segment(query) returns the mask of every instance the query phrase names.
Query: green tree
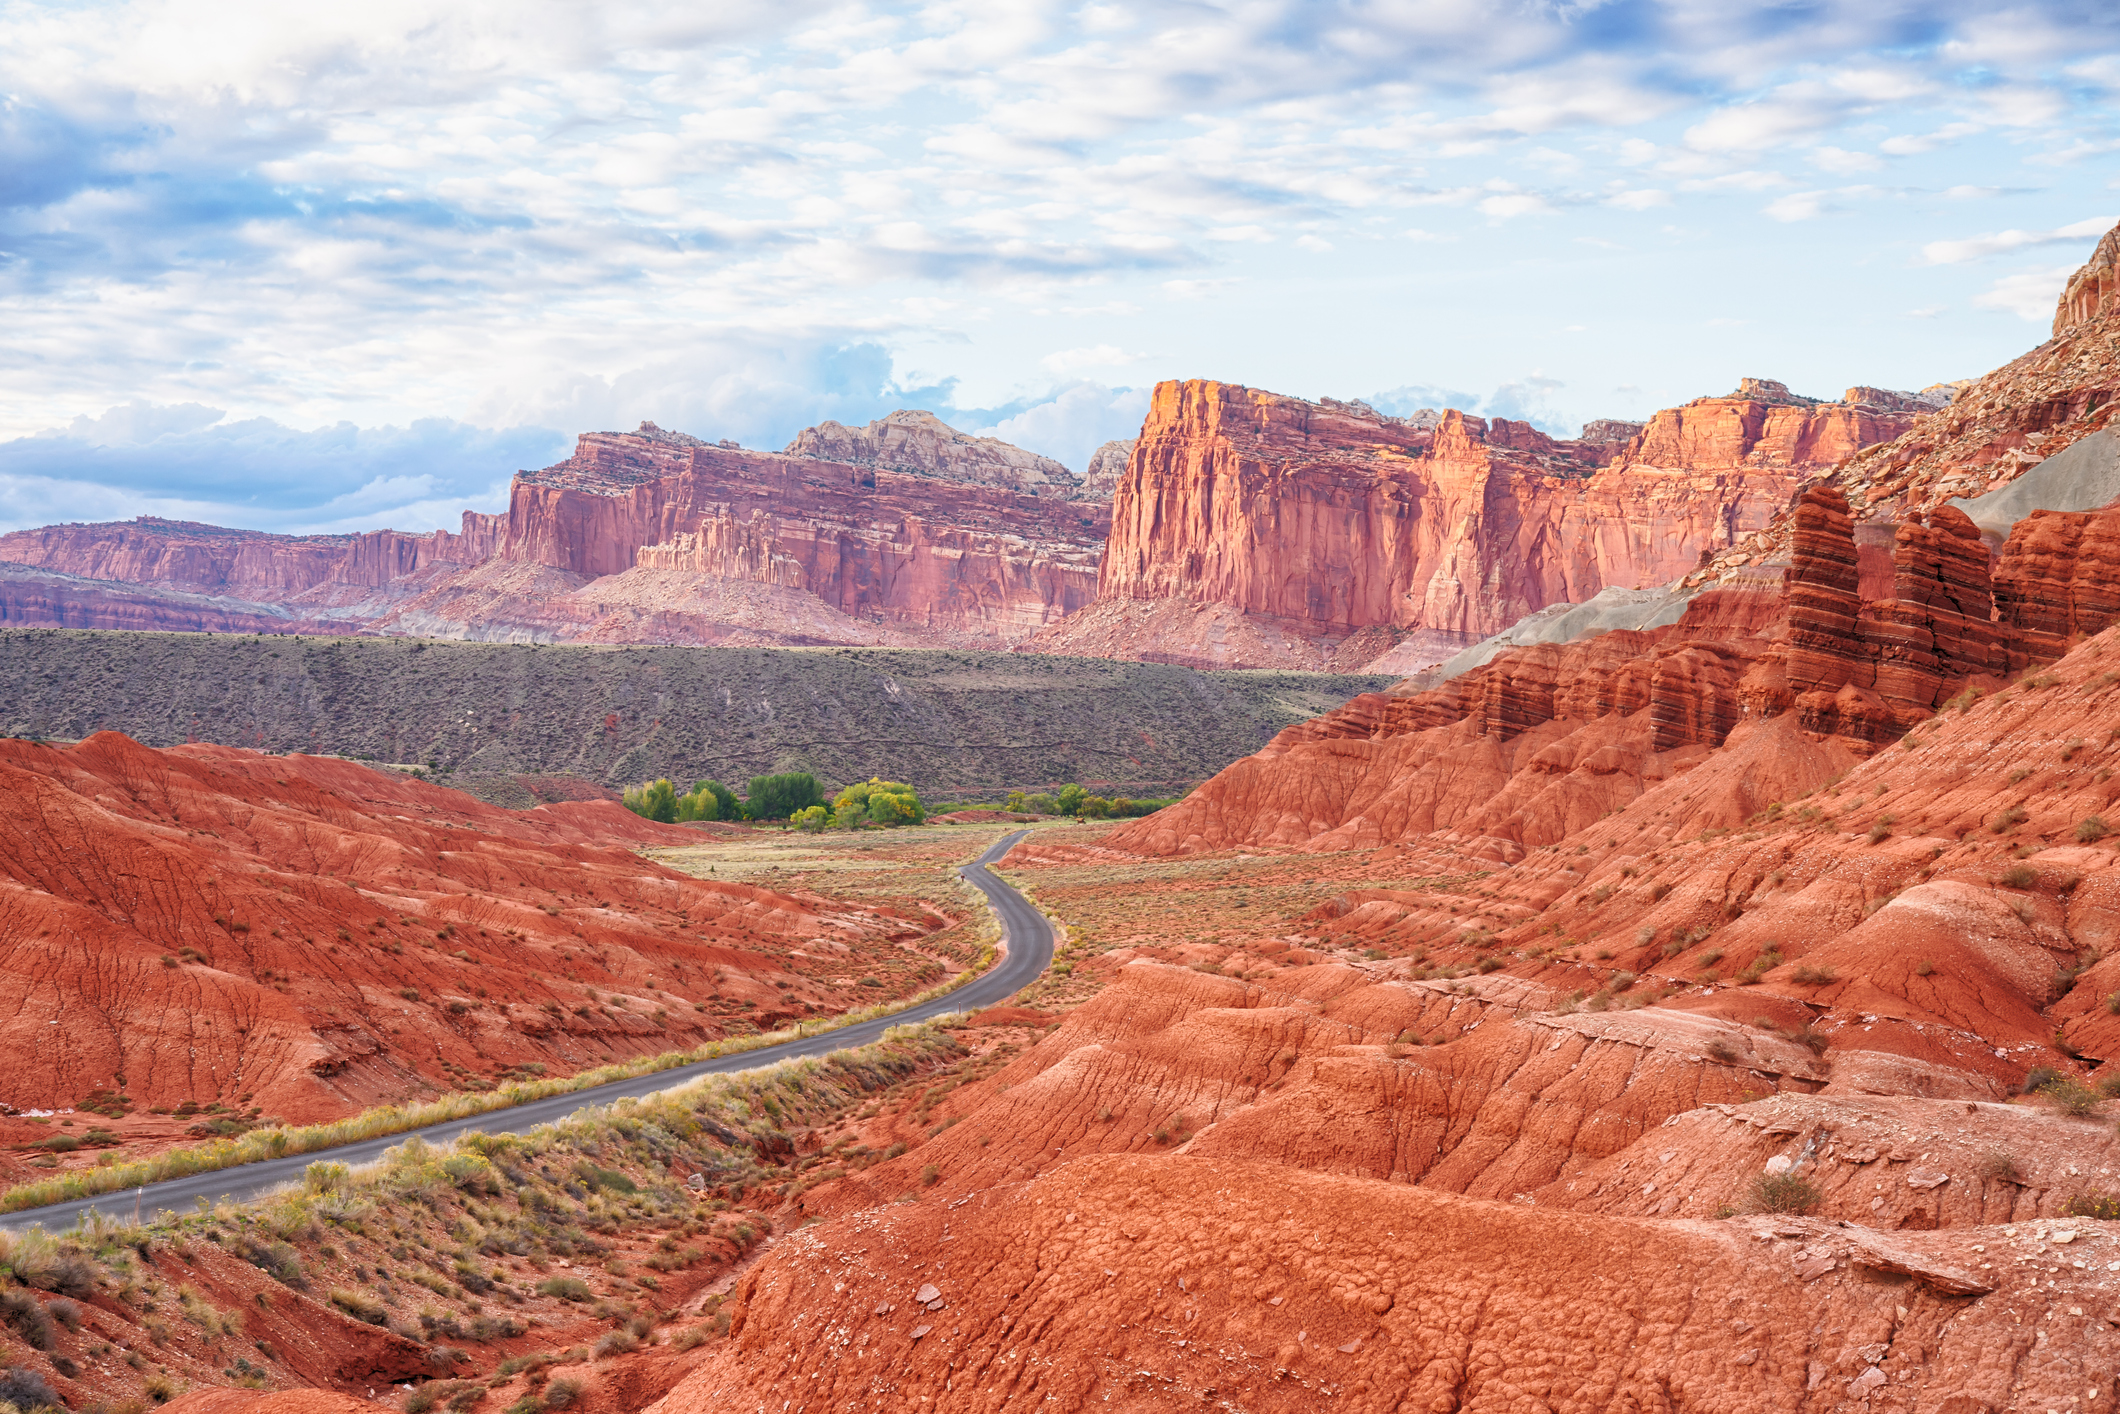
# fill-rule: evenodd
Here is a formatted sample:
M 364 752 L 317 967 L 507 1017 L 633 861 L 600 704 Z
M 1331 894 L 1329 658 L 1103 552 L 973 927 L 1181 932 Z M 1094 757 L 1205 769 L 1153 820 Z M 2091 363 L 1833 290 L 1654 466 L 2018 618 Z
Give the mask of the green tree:
M 793 813 L 790 818 L 790 823 L 800 830 L 815 832 L 823 830 L 831 817 L 824 805 L 811 805 Z
M 1081 802 L 1080 811 L 1085 818 L 1096 819 L 1107 818 L 1112 815 L 1114 802 L 1101 796 L 1089 795 Z
M 802 772 L 753 777 L 748 782 L 747 803 L 751 817 L 759 819 L 787 819 L 797 811 L 825 803 L 824 793 L 813 774 Z
M 666 777 L 638 786 L 628 788 L 622 792 L 622 802 L 626 808 L 645 818 L 664 823 L 675 823 L 678 819 L 678 800 L 673 785 Z
M 1041 792 L 1030 795 L 1026 800 L 1026 809 L 1031 813 L 1039 815 L 1050 815 L 1056 813 L 1059 807 L 1051 795 Z
M 1057 801 L 1059 813 L 1071 815 L 1080 813 L 1082 803 L 1086 796 L 1084 789 L 1078 784 L 1071 783 L 1061 787 L 1057 793 Z
M 885 826 L 924 823 L 925 810 L 913 787 L 905 783 L 872 778 L 866 782 L 857 782 L 841 792 L 833 802 L 835 822 L 847 829 L 865 822 Z
M 1026 811 L 1027 805 L 1025 793 L 1020 788 L 1009 792 L 1005 802 L 1005 807 L 1009 812 L 1022 813 Z
M 717 813 L 710 815 L 701 814 L 700 819 L 716 819 L 732 821 L 742 818 L 741 806 L 734 792 L 727 786 L 717 780 L 703 780 L 694 782 L 692 793 L 696 797 L 703 792 L 712 796 L 718 806 Z
M 692 793 L 679 797 L 676 802 L 676 818 L 678 822 L 711 821 L 720 819 L 720 809 L 718 800 L 711 792 L 695 789 Z

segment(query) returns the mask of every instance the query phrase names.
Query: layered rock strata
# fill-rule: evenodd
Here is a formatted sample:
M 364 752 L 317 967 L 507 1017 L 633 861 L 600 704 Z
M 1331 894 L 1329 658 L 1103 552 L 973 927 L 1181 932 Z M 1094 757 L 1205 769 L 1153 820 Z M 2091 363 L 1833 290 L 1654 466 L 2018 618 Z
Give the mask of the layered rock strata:
M 1919 518 L 1952 500 L 1972 500 L 2011 487 L 2026 473 L 2108 426 L 2120 405 L 2120 340 L 2113 337 L 2120 300 L 2115 294 L 2115 261 L 2120 258 L 2120 227 L 2102 237 L 2088 262 L 2072 277 L 2057 304 L 2051 339 L 1982 378 L 1925 389 L 1917 398 L 1948 399 L 1887 440 L 1854 451 L 1829 477 L 1846 498 L 1859 542 L 1873 535 L 1880 546 L 1890 544 L 1899 522 Z M 1744 541 L 1717 552 L 1685 582 L 1690 587 L 1726 581 L 1763 562 L 1787 560 L 1799 528 L 1794 506 Z M 1876 406 L 1875 389 L 1850 389 L 1848 394 Z
M 58 526 L 0 536 L 0 608 L 9 622 L 74 626 L 307 632 L 362 631 L 525 641 L 1006 645 L 1091 602 L 1108 511 L 1096 501 L 1067 501 L 1076 484 L 1061 465 L 989 438 L 967 438 L 925 413 L 900 413 L 859 430 L 828 424 L 801 435 L 786 454 L 761 453 L 644 425 L 635 433 L 585 433 L 566 461 L 516 477 L 506 515 L 465 514 L 461 533 L 289 537 L 148 519 L 128 524 Z M 199 594 L 231 602 L 200 606 L 176 597 Z
M 1099 614 L 1039 634 L 1035 646 L 1063 652 L 1094 639 L 1104 651 L 1153 653 L 1227 666 L 1218 641 L 1173 638 L 1161 617 L 1112 610 L 1113 604 L 1216 604 L 1320 645 L 1320 652 L 1366 628 L 1392 633 L 1396 669 L 1437 661 L 1551 603 L 1582 602 L 1606 587 L 1661 585 L 1699 565 L 1700 556 L 1764 528 L 1802 476 L 1911 425 L 1908 413 L 1800 399 L 1762 380 L 1745 396 L 1698 400 L 1639 424 L 1593 423 L 1580 441 L 1556 441 L 1524 423 L 1447 412 L 1433 418 L 1391 419 L 1360 403 L 1310 402 L 1204 380 L 1160 385 L 1113 502 L 1113 527 L 1099 579 Z

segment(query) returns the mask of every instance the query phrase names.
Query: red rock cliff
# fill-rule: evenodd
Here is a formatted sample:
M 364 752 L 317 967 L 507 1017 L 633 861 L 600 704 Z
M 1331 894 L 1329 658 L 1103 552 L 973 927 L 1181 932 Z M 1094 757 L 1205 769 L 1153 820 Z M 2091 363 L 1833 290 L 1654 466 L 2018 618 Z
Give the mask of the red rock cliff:
M 1554 441 L 1525 424 L 1446 413 L 1437 427 L 1383 416 L 1360 404 L 1312 403 L 1228 384 L 1195 381 L 1160 384 L 1118 492 L 1098 594 L 1106 601 L 1182 598 L 1220 603 L 1332 637 L 1377 624 L 1465 643 L 1498 631 L 1545 604 L 1585 600 L 1609 585 L 1663 584 L 1697 566 L 1702 550 L 1729 545 L 1765 526 L 1803 474 L 1905 430 L 1911 415 L 1800 399 L 1710 398 L 1661 412 L 1624 444 Z
M 1091 602 L 1109 510 L 1101 504 L 1061 499 L 1075 487 L 1064 467 L 989 438 L 968 438 L 920 412 L 850 430 L 830 423 L 797 439 L 801 454 L 755 452 L 658 429 L 583 435 L 568 460 L 516 478 L 505 515 L 465 514 L 461 533 L 288 536 L 148 519 L 122 524 L 52 526 L 0 536 L 0 621 L 105 628 L 455 633 L 613 641 L 760 642 L 926 641 L 1004 646 Z M 742 585 L 773 585 L 774 595 L 744 597 Z M 830 461 L 834 448 L 860 461 Z

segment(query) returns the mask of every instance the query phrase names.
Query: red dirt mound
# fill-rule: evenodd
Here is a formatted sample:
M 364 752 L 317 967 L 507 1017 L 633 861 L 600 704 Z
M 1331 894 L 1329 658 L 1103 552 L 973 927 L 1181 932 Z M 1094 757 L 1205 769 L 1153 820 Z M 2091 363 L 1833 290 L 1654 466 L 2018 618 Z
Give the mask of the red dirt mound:
M 1258 1161 L 1116 1157 L 1084 1159 L 1034 1181 L 979 1192 L 950 1186 L 925 1203 L 880 1209 L 794 1234 L 739 1285 L 729 1346 L 654 1407 L 653 1414 L 789 1407 L 996 1410 L 1050 1404 L 1053 1408 L 1317 1410 L 1816 1408 L 1889 1390 L 1889 1408 L 2104 1408 L 2111 1381 L 2092 1382 L 2120 1353 L 2103 1271 L 2120 1244 L 2095 1228 L 2016 1237 L 2010 1262 L 1989 1257 L 1977 1233 L 1878 1233 L 1800 1217 L 1713 1223 L 1615 1218 L 1481 1202 L 1406 1186 L 1309 1174 Z
M 933 925 L 817 897 L 694 878 L 640 858 L 637 845 L 696 843 L 693 832 L 643 821 L 612 802 L 569 803 L 516 812 L 344 760 L 190 747 L 158 752 L 108 732 L 69 748 L 0 741 L 0 1044 L 13 1059 L 0 1099 L 16 1109 L 63 1109 L 107 1090 L 106 1107 L 223 1106 L 201 1123 L 242 1124 L 250 1111 L 305 1121 L 514 1074 L 565 1073 L 846 1005 L 847 971 Z
M 163 1407 L 175 1414 L 378 1414 L 389 1406 L 322 1389 L 296 1389 L 270 1392 L 233 1388 L 195 1390 L 172 1401 Z

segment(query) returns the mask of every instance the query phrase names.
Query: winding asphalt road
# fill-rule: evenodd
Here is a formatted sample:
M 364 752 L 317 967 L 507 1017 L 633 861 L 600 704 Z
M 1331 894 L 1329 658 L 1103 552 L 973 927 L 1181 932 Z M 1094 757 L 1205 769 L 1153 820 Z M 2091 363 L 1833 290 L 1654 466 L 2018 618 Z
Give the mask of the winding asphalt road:
M 986 974 L 944 995 L 901 1012 L 776 1045 L 657 1072 L 425 1128 L 298 1155 L 254 1163 L 0 1216 L 0 1231 L 41 1225 L 52 1232 L 70 1226 L 99 1210 L 112 1219 L 129 1220 L 137 1207 L 143 1218 L 165 1210 L 187 1211 L 202 1197 L 209 1201 L 249 1199 L 300 1177 L 309 1164 L 325 1160 L 361 1166 L 415 1135 L 432 1143 L 445 1143 L 473 1129 L 494 1134 L 522 1133 L 587 1108 L 672 1088 L 704 1075 L 748 1070 L 799 1057 L 817 1056 L 874 1042 L 889 1028 L 952 1012 L 975 1010 L 1001 1002 L 1040 976 L 1053 958 L 1054 934 L 1049 920 L 987 868 L 1029 832 L 1019 830 L 1004 837 L 959 873 L 986 896 L 1004 924 L 1005 957 Z

